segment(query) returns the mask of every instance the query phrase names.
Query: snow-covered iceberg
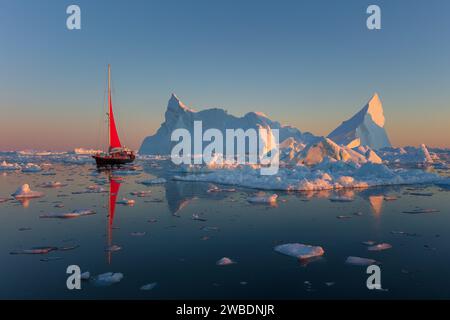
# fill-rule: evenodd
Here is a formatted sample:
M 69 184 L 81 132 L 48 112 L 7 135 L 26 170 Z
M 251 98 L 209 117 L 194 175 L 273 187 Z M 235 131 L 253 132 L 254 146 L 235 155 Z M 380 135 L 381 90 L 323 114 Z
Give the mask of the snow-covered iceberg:
M 315 139 L 315 136 L 310 133 L 301 133 L 298 129 L 288 126 L 283 126 L 278 122 L 270 120 L 267 116 L 260 112 L 249 112 L 242 117 L 238 117 L 228 114 L 225 110 L 218 108 L 207 109 L 200 111 L 196 111 L 188 107 L 173 94 L 170 99 L 165 114 L 165 121 L 154 135 L 145 138 L 139 150 L 139 154 L 145 154 L 166 155 L 170 154 L 175 143 L 171 141 L 171 135 L 174 130 L 178 128 L 183 128 L 189 130 L 193 136 L 194 121 L 202 121 L 202 126 L 204 131 L 208 129 L 213 128 L 220 130 L 225 137 L 225 129 L 241 129 L 246 130 L 250 128 L 257 129 L 260 127 L 270 130 L 275 129 L 279 129 L 279 138 L 281 142 L 292 136 L 296 141 L 303 142 L 309 142 Z
M 29 185 L 28 184 L 24 184 L 18 188 L 18 189 L 11 195 L 17 199 L 30 198 L 34 198 L 41 197 L 45 194 L 44 193 L 36 191 L 31 190 Z
M 392 146 L 384 128 L 385 120 L 382 104 L 378 95 L 375 93 L 365 106 L 356 114 L 348 120 L 345 121 L 328 135 L 328 137 L 337 143 L 343 145 L 353 148 L 360 146 L 368 146 L 374 149 L 379 149 Z

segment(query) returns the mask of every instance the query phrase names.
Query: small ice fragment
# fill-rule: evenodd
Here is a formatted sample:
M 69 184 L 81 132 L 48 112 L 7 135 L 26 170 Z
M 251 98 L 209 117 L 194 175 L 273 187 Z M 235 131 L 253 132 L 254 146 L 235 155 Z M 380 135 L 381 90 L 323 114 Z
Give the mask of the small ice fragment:
M 39 185 L 39 187 L 48 188 L 57 188 L 67 186 L 67 184 L 64 184 L 60 182 L 56 181 L 51 181 L 49 182 L 43 183 Z
M 216 265 L 220 266 L 224 266 L 229 265 L 237 263 L 236 262 L 227 257 L 224 257 L 222 258 L 216 262 Z
M 352 216 L 344 215 L 340 215 L 335 218 L 342 219 L 350 219 L 351 217 Z
M 32 163 L 28 163 L 25 167 L 22 168 L 22 172 L 27 173 L 34 173 L 42 171 L 42 169 L 41 167 L 37 165 Z
M 384 200 L 387 201 L 393 201 L 398 200 L 398 197 L 394 196 L 390 196 L 386 195 L 385 197 L 384 195 Z
M 150 223 L 156 223 L 157 221 L 157 219 L 151 219 L 147 221 Z
M 81 273 L 80 278 L 82 280 L 88 280 L 90 277 L 90 272 L 88 271 Z
M 144 285 L 140 287 L 140 290 L 148 291 L 153 289 L 157 286 L 157 282 L 152 282 L 154 283 L 151 283 Z
M 218 231 L 220 230 L 219 227 L 213 226 L 204 226 L 200 228 L 202 229 L 200 230 L 209 231 Z
M 44 194 L 41 192 L 31 190 L 28 184 L 24 184 L 16 190 L 16 191 L 11 195 L 17 199 L 26 198 L 33 198 L 42 197 Z
M 117 204 L 132 206 L 135 204 L 135 200 L 132 199 L 122 198 L 122 200 L 117 201 Z
M 353 256 L 349 256 L 346 260 L 346 264 L 361 266 L 367 266 L 375 264 L 379 264 L 378 263 L 376 260 L 365 258 L 357 257 Z
M 137 182 L 146 185 L 148 185 L 163 184 L 167 182 L 167 180 L 163 178 L 153 178 L 155 179 L 150 179 L 139 181 Z
M 108 247 L 105 250 L 105 251 L 110 252 L 115 252 L 121 250 L 121 247 L 117 245 L 112 245 Z
M 435 209 L 421 209 L 420 208 L 416 209 L 407 211 L 403 211 L 403 213 L 414 214 L 431 213 L 436 213 L 440 212 L 439 210 Z
M 323 248 L 319 246 L 314 246 L 297 243 L 287 243 L 289 244 L 284 244 L 276 246 L 274 250 L 280 253 L 294 257 L 302 260 L 322 256 L 324 252 Z
M 32 247 L 34 248 L 17 250 L 10 252 L 10 254 L 46 254 L 50 252 L 59 249 L 56 247 Z
M 117 283 L 121 281 L 123 277 L 123 273 L 118 273 L 108 272 L 99 275 L 93 278 L 93 281 L 95 285 L 100 286 L 109 286 L 115 283 Z
M 38 216 L 41 218 L 53 218 L 66 219 L 75 218 L 83 216 L 92 215 L 96 213 L 95 211 L 87 209 L 78 209 L 71 212 L 61 213 L 51 213 Z
M 392 245 L 391 245 L 387 243 L 376 244 L 378 245 L 369 246 L 367 249 L 370 251 L 379 251 L 386 250 L 392 248 Z
M 147 197 L 151 195 L 151 191 L 149 190 L 145 191 L 138 191 L 132 192 L 129 194 L 139 197 Z
M 369 246 L 372 246 L 376 244 L 376 242 L 371 240 L 366 241 L 362 242 L 362 244 Z
M 192 220 L 202 221 L 204 221 L 202 222 L 207 221 L 207 219 L 201 218 L 200 217 L 198 214 L 193 214 L 192 216 Z
M 275 194 L 267 195 L 267 194 L 263 192 L 260 192 L 255 195 L 247 198 L 247 201 L 251 203 L 262 203 L 271 204 L 276 203 L 278 196 L 279 195 Z
M 325 282 L 325 285 L 329 287 L 335 285 L 335 282 Z

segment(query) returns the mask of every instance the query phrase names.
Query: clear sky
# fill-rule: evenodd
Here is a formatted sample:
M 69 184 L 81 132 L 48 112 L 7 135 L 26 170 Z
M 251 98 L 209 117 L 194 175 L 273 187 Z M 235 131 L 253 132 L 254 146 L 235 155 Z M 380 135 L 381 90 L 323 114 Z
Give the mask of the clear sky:
M 106 79 L 106 65 L 111 62 L 114 91 L 114 104 L 123 142 L 133 148 L 138 148 L 144 136 L 154 133 L 162 121 L 170 94 L 174 92 L 188 105 L 198 109 L 209 107 L 223 107 L 233 114 L 242 115 L 250 111 L 262 111 L 271 118 L 317 135 L 326 135 L 344 120 L 360 109 L 375 91 L 379 93 L 383 102 L 388 133 L 394 146 L 422 144 L 450 147 L 450 0 L 409 1 L 349 0 L 341 1 L 303 0 L 191 0 L 130 1 L 76 0 L 0 0 L 0 150 L 29 148 L 63 150 L 79 147 L 99 147 L 105 134 L 102 110 Z M 370 3 L 380 5 L 382 12 L 382 31 L 369 31 L 366 27 L 366 9 Z M 66 7 L 71 4 L 79 4 L 82 12 L 82 30 L 70 31 L 66 28 Z

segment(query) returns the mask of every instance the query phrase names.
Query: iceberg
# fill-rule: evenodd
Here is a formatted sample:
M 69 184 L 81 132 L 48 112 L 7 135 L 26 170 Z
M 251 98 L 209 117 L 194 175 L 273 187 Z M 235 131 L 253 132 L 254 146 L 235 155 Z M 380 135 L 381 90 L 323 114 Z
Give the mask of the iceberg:
M 278 197 L 278 195 L 277 194 L 273 194 L 267 195 L 267 194 L 263 192 L 260 192 L 255 195 L 247 198 L 247 201 L 251 203 L 259 203 L 272 204 L 276 202 Z
M 16 190 L 12 195 L 12 196 L 17 199 L 30 198 L 34 198 L 41 197 L 45 194 L 44 193 L 36 191 L 31 190 L 28 184 L 24 184 Z
M 375 93 L 365 106 L 356 114 L 348 120 L 344 121 L 341 125 L 331 132 L 328 137 L 337 143 L 348 147 L 353 148 L 360 146 L 368 146 L 373 149 L 379 149 L 387 147 L 392 147 L 384 127 L 385 119 L 382 104 L 377 93 Z
M 220 130 L 225 137 L 225 129 L 243 129 L 244 131 L 250 128 L 256 129 L 261 128 L 265 128 L 269 130 L 278 129 L 280 142 L 290 137 L 294 138 L 297 142 L 309 142 L 317 138 L 310 133 L 302 133 L 298 129 L 288 126 L 283 126 L 278 122 L 270 120 L 267 116 L 260 112 L 250 112 L 241 117 L 237 117 L 229 114 L 224 110 L 219 108 L 215 108 L 198 111 L 188 107 L 173 93 L 169 100 L 165 115 L 165 120 L 155 134 L 144 139 L 139 150 L 139 155 L 170 155 L 172 149 L 176 142 L 171 142 L 171 135 L 174 130 L 178 128 L 182 128 L 186 129 L 193 135 L 194 121 L 202 121 L 202 125 L 204 132 L 208 129 L 213 128 Z M 274 148 L 268 145 L 268 150 Z

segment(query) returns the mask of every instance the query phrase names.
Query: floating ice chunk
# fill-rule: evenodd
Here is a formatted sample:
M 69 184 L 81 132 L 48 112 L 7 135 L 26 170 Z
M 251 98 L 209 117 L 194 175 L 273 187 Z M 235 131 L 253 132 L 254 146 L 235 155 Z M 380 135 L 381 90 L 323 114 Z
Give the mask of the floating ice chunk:
M 21 168 L 21 166 L 15 163 L 9 163 L 4 160 L 1 164 L 0 162 L 0 171 L 11 171 L 20 170 Z
M 151 195 L 151 191 L 149 190 L 145 190 L 147 191 L 138 191 L 132 192 L 129 194 L 139 197 L 147 197 Z
M 421 214 L 436 213 L 440 212 L 440 211 L 436 209 L 430 209 L 432 208 L 425 209 L 418 208 L 411 210 L 407 211 L 403 211 L 403 213 L 414 214 Z
M 49 182 L 43 183 L 39 185 L 39 187 L 48 188 L 57 188 L 66 186 L 68 185 L 57 181 L 51 181 Z
M 352 217 L 348 215 L 339 215 L 335 218 L 342 219 L 349 219 Z
M 122 199 L 116 202 L 118 204 L 132 206 L 135 204 L 135 200 L 131 199 L 123 198 Z
M 98 286 L 109 286 L 116 283 L 120 282 L 123 278 L 123 273 L 118 273 L 108 272 L 106 273 L 100 274 L 93 278 L 93 283 Z
M 14 197 L 18 199 L 25 198 L 34 198 L 41 197 L 45 194 L 44 193 L 36 191 L 32 191 L 29 186 L 28 184 L 24 184 L 16 190 L 12 195 Z
M 369 246 L 372 246 L 376 244 L 376 242 L 372 240 L 370 240 L 362 242 L 362 244 Z
M 276 246 L 274 250 L 280 253 L 290 256 L 295 257 L 302 260 L 322 256 L 324 252 L 323 248 L 319 246 L 314 246 L 297 243 L 287 243 L 289 244 L 284 244 Z
M 393 201 L 398 200 L 398 197 L 394 196 L 385 195 L 383 199 L 386 201 Z
M 95 211 L 87 209 L 78 209 L 71 212 L 65 213 L 52 213 L 41 215 L 40 214 L 40 218 L 57 218 L 64 219 L 75 218 L 88 215 L 92 215 L 96 213 Z
M 216 265 L 220 266 L 224 266 L 229 265 L 237 263 L 236 262 L 227 257 L 224 257 L 222 258 L 216 262 Z
M 207 219 L 203 218 L 202 218 L 197 214 L 193 214 L 192 217 L 193 220 L 201 221 L 205 222 L 203 221 L 207 221 Z
M 163 184 L 167 182 L 167 180 L 163 178 L 153 178 L 155 179 L 150 179 L 139 181 L 137 182 L 146 185 L 148 185 Z
M 10 252 L 10 254 L 46 254 L 52 251 L 58 250 L 58 248 L 56 247 L 32 247 L 34 248 L 17 250 Z
M 117 170 L 112 172 L 114 173 L 112 174 L 119 176 L 134 175 L 138 175 L 142 172 L 135 170 Z
M 381 251 L 386 250 L 392 248 L 392 245 L 391 245 L 387 243 L 383 243 L 375 245 L 367 247 L 367 249 L 370 251 Z
M 38 165 L 31 163 L 27 163 L 26 166 L 22 168 L 22 172 L 27 173 L 34 173 L 42 171 L 42 168 Z
M 367 266 L 375 264 L 379 264 L 378 263 L 376 260 L 365 258 L 358 257 L 352 256 L 348 256 L 345 262 L 347 264 L 361 266 Z
M 108 247 L 105 250 L 105 251 L 110 252 L 116 252 L 122 249 L 121 248 L 121 247 L 117 245 L 112 245 Z
M 275 194 L 267 195 L 267 194 L 263 192 L 260 192 L 255 195 L 247 198 L 247 201 L 253 203 L 262 203 L 271 204 L 276 203 L 278 196 L 279 195 Z
M 152 282 L 154 283 L 151 283 L 144 285 L 140 287 L 140 290 L 147 291 L 154 289 L 157 285 L 157 282 Z

